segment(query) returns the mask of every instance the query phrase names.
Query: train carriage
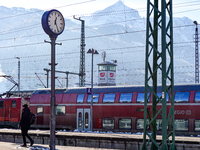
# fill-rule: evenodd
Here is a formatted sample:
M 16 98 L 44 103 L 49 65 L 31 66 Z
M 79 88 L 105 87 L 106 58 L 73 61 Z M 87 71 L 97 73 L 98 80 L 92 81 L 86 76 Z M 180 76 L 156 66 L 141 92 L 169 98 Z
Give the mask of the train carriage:
M 93 102 L 93 129 L 100 131 L 129 132 L 143 132 L 144 100 L 144 86 L 100 86 L 98 87 L 94 87 L 93 94 L 94 99 Z M 91 104 L 91 95 L 87 95 L 87 87 L 80 87 L 78 88 L 56 89 L 56 128 L 70 130 L 78 129 L 80 131 L 90 131 L 90 118 L 91 114 L 90 110 Z M 5 98 L 0 98 L 0 126 L 9 127 L 17 127 L 20 118 L 22 106 L 25 103 L 30 104 L 30 108 L 32 113 L 36 114 L 36 121 L 32 128 L 49 129 L 50 119 L 50 89 L 38 89 L 32 93 L 31 98 L 19 98 L 15 97 Z M 200 127 L 200 108 L 199 110 L 200 102 L 200 85 L 196 84 L 191 85 L 175 85 L 174 89 L 175 97 L 174 109 L 175 119 L 175 125 L 176 135 L 199 135 Z M 162 120 L 160 115 L 157 120 L 158 135 L 162 129 Z M 147 106 L 151 115 L 152 99 L 152 94 Z M 167 109 L 168 113 L 171 105 L 169 97 L 167 97 Z M 161 95 L 161 87 L 158 87 L 158 95 Z M 161 103 L 158 103 L 157 108 L 161 107 Z M 170 127 L 168 127 L 168 131 L 170 132 Z
M 144 86 L 101 86 L 99 87 L 94 87 L 93 92 L 94 99 L 93 110 L 93 129 L 102 131 L 127 132 L 143 132 L 144 98 Z M 60 128 L 70 130 L 78 129 L 79 130 L 90 131 L 90 117 L 91 95 L 88 95 L 85 87 L 81 87 L 79 88 L 56 89 L 56 128 Z M 200 104 L 200 85 L 177 85 L 174 87 L 175 97 L 175 124 L 176 134 L 178 135 L 182 134 L 187 135 L 198 135 L 200 130 L 200 110 L 198 108 Z M 31 95 L 30 102 L 30 107 L 31 111 L 35 113 L 37 117 L 36 122 L 34 125 L 35 128 L 49 128 L 50 120 L 50 89 L 38 89 Z M 162 129 L 162 122 L 161 117 L 157 119 L 157 124 L 158 134 Z M 151 115 L 152 96 L 147 106 Z M 170 105 L 170 100 L 171 99 L 167 98 L 167 110 L 169 113 Z M 158 95 L 161 94 L 161 89 L 162 88 L 158 87 Z M 161 107 L 161 103 L 158 103 L 158 107 Z M 170 133 L 170 128 L 168 128 L 168 129 Z
M 3 127 L 10 127 L 17 128 L 20 120 L 22 108 L 23 104 L 28 104 L 29 106 L 29 102 L 30 98 L 18 97 L 8 97 L 4 98 L 0 98 L 0 126 Z

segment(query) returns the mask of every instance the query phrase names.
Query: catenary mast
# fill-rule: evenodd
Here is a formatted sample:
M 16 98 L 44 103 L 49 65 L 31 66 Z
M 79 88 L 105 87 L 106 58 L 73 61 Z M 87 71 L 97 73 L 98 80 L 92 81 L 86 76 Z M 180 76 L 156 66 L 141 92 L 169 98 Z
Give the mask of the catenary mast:
M 86 46 L 85 41 L 85 21 L 80 18 L 75 18 L 75 16 L 72 17 L 75 19 L 81 21 L 81 37 L 80 52 L 80 61 L 79 76 L 79 85 L 80 87 L 84 87 L 85 85 L 85 44 Z
M 145 79 L 144 116 L 144 124 L 143 143 L 142 150 L 148 150 L 146 149 L 157 150 L 157 149 L 164 150 L 176 150 L 175 141 L 174 110 L 174 87 L 173 64 L 173 33 L 172 10 L 172 0 L 147 0 L 147 15 L 146 38 L 146 49 L 145 72 Z M 162 139 L 161 143 L 157 143 L 156 138 L 156 132 L 157 130 L 156 125 L 158 117 L 162 118 Z M 161 93 L 158 93 L 158 75 L 161 74 Z M 151 97 L 151 94 L 153 99 L 152 104 L 152 108 L 150 111 L 147 107 L 147 104 Z M 167 112 L 167 98 L 166 100 L 167 94 L 170 99 L 171 104 L 169 112 Z M 167 129 L 168 125 L 172 131 L 171 133 L 167 134 Z M 150 126 L 152 130 L 151 134 L 146 131 Z M 156 106 L 160 102 L 161 106 Z M 162 37 L 159 41 L 158 37 Z M 148 136 L 149 140 L 146 140 Z M 161 41 L 161 43 L 158 42 Z M 151 145 L 148 144 L 151 143 Z
M 199 43 L 198 38 L 198 25 L 197 21 L 194 21 L 195 26 L 196 24 L 195 33 L 195 83 L 199 83 L 199 55 L 198 50 L 199 52 L 198 47 L 198 41 Z

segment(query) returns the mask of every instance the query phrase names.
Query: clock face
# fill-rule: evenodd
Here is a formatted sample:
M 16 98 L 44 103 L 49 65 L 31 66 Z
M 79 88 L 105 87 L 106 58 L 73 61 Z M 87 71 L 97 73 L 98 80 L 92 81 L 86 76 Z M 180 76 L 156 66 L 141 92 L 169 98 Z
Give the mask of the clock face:
M 56 34 L 60 34 L 64 29 L 64 19 L 60 12 L 59 12 L 55 10 L 51 12 L 48 17 L 48 25 L 51 31 Z

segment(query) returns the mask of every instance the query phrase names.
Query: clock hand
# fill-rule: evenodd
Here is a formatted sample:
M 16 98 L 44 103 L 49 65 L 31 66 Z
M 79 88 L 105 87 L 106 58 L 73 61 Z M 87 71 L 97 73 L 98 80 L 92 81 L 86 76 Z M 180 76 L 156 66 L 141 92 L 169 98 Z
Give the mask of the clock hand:
M 55 16 L 54 25 L 56 25 L 57 16 L 56 18 Z
M 55 24 L 58 32 L 59 32 L 57 24 L 57 16 L 54 23 L 54 26 Z

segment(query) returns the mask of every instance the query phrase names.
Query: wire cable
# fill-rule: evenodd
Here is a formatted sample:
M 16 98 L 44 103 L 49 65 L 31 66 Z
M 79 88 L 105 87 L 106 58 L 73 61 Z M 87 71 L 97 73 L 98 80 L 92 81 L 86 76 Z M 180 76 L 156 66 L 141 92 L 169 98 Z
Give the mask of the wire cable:
M 121 11 L 121 14 L 125 14 L 126 13 L 125 11 L 127 11 L 127 13 L 129 13 L 128 10 L 129 11 L 133 12 L 133 9 L 129 9 L 125 10 L 113 11 L 98 13 L 96 14 L 103 14 L 107 16 L 108 14 L 109 16 L 108 12 L 109 13 L 111 14 L 109 15 L 114 15 L 111 13 L 120 13 Z M 79 3 L 71 4 L 63 6 L 57 7 L 55 8 L 60 8 L 69 6 L 81 4 L 93 1 L 94 1 L 96 0 L 91 0 L 89 1 L 81 2 Z M 177 12 L 178 13 L 184 12 L 191 11 L 199 10 L 199 7 L 198 9 L 194 9 L 185 11 Z M 12 17 L 18 16 L 20 15 L 15 15 L 13 16 L 9 16 L 1 18 L 0 19 L 4 19 Z M 35 13 L 35 11 L 33 12 L 22 14 L 21 15 L 26 15 L 31 13 Z M 197 2 L 198 1 L 194 1 L 192 2 L 188 2 L 186 3 L 185 4 Z M 26 29 L 23 29 L 27 27 L 20 27 L 24 30 Z M 0 33 L 3 32 L 7 32 L 5 31 L 0 31 Z M 193 4 L 196 6 L 197 6 L 197 4 Z M 92 13 L 96 16 L 98 16 L 94 14 L 96 13 Z M 84 15 L 80 15 L 83 17 L 84 17 Z M 89 17 L 95 17 L 93 16 L 89 15 L 91 16 Z M 185 3 L 180 3 L 180 4 L 184 4 Z M 188 7 L 188 5 L 184 6 L 187 7 Z M 36 26 L 34 25 L 29 25 L 32 26 Z M 27 31 L 29 29 L 28 27 Z M 38 10 L 41 11 L 43 10 Z M 139 18 L 142 19 L 144 18 Z M 191 6 L 190 4 L 189 6 Z M 37 10 L 36 12 L 38 12 Z M 137 10 L 136 12 L 138 12 Z M 39 26 L 38 24 L 37 26 Z
M 5 17 L 1 17 L 0 20 L 3 19 L 9 19 L 15 17 L 27 15 L 39 12 L 41 12 L 52 9 L 51 7 L 50 9 L 40 10 L 35 11 L 27 13 L 20 14 L 16 15 L 7 16 Z M 90 2 L 95 1 L 97 0 L 87 0 L 89 1 L 85 1 L 77 3 L 70 4 L 62 6 L 54 7 L 53 9 L 61 8 L 71 6 L 78 5 Z

